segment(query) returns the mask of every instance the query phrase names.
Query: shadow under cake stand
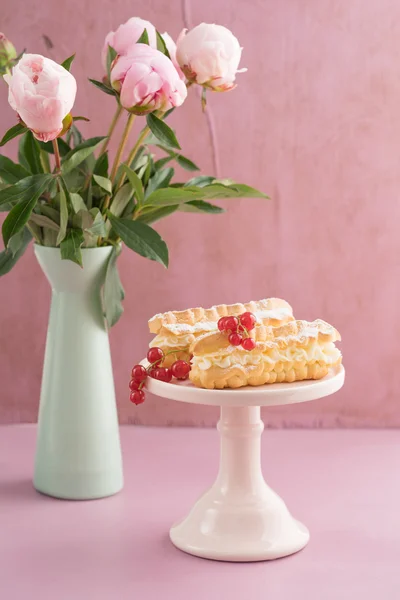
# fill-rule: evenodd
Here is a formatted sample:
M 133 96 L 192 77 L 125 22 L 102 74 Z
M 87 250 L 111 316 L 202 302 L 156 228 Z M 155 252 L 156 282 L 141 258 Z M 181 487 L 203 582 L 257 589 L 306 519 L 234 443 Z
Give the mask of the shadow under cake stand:
M 177 401 L 221 407 L 221 416 L 217 427 L 221 437 L 220 466 L 216 481 L 195 504 L 186 518 L 171 527 L 170 539 L 177 548 L 190 554 L 209 559 L 229 561 L 258 561 L 274 559 L 292 554 L 304 548 L 309 540 L 309 531 L 304 525 L 292 517 L 284 502 L 264 481 L 261 466 L 261 436 L 264 426 L 260 416 L 260 407 L 282 405 L 310 401 L 335 393 L 344 384 L 345 372 L 342 366 L 338 372 L 329 374 L 321 380 L 285 383 L 235 389 L 209 390 L 194 387 L 189 381 L 167 383 L 148 378 L 148 390 L 153 394 Z

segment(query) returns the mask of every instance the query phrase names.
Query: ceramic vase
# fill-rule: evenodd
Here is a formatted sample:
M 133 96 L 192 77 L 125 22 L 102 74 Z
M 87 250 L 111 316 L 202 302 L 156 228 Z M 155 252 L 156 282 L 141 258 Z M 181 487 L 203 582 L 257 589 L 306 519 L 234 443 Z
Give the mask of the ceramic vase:
M 117 493 L 123 486 L 122 460 L 109 340 L 101 303 L 101 288 L 104 282 L 107 264 L 112 248 L 106 247 L 82 249 L 83 268 L 68 260 L 62 260 L 59 248 L 52 248 L 35 245 L 35 255 L 52 289 L 52 295 L 43 370 L 34 474 L 34 485 L 37 490 L 53 497 L 78 500 L 101 498 Z

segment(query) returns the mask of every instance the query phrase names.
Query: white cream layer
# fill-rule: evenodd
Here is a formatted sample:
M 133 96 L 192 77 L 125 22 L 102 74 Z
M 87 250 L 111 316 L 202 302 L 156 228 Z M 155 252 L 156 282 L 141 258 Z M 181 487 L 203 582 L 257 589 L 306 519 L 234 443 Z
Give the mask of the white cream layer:
M 150 342 L 150 347 L 157 347 L 168 348 L 166 347 L 175 348 L 185 348 L 191 345 L 195 338 L 194 334 L 180 335 L 182 336 L 172 335 L 163 335 L 159 334 Z
M 258 365 L 262 362 L 273 364 L 280 362 L 312 362 L 319 361 L 329 364 L 334 364 L 341 356 L 340 350 L 335 347 L 334 342 L 323 344 L 312 343 L 307 348 L 292 348 L 282 349 L 274 348 L 263 354 L 255 353 L 251 351 L 239 350 L 238 348 L 231 346 L 227 349 L 224 357 L 217 353 L 199 356 L 195 356 L 192 360 L 192 365 L 197 367 L 201 370 L 207 370 L 213 366 L 217 366 L 224 369 L 234 366 L 253 366 Z
M 164 328 L 171 332 L 172 336 L 162 335 L 157 336 L 158 344 L 175 346 L 177 345 L 174 341 L 174 336 L 180 336 L 179 345 L 182 345 L 182 341 L 184 334 L 196 334 L 217 331 L 217 323 L 214 321 L 201 321 L 192 325 L 181 323 L 177 323 L 165 325 Z M 283 321 L 292 316 L 292 310 L 288 307 L 275 308 L 277 309 L 255 311 L 254 315 L 259 323 L 260 323 L 267 319 Z M 154 346 L 155 339 L 152 343 Z

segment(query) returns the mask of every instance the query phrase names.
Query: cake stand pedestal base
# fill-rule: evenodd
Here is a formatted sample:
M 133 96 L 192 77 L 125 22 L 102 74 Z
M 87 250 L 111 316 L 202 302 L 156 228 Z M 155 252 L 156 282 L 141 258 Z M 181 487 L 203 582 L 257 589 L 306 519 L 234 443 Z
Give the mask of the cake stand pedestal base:
M 231 561 L 256 561 L 273 559 L 289 555 L 302 549 L 309 541 L 309 533 L 306 527 L 292 517 L 283 501 L 265 482 L 262 474 L 260 456 L 260 440 L 264 425 L 260 418 L 260 407 L 234 407 L 222 406 L 218 428 L 221 438 L 221 450 L 220 469 L 216 482 L 197 502 L 186 518 L 171 528 L 170 537 L 174 545 L 185 552 L 204 558 Z
M 284 502 L 264 481 L 261 466 L 261 436 L 264 426 L 260 418 L 260 407 L 292 404 L 314 400 L 334 393 L 342 387 L 345 377 L 345 369 L 341 366 L 320 380 L 289 383 L 269 384 L 264 386 L 222 390 L 212 390 L 197 388 L 189 381 L 167 383 L 148 378 L 148 390 L 156 395 L 182 402 L 217 406 L 221 406 L 221 417 L 218 424 L 221 440 L 220 467 L 216 482 L 196 503 L 186 518 L 173 526 L 170 531 L 170 539 L 178 549 L 203 558 L 236 562 L 269 560 L 289 555 L 302 550 L 309 540 L 309 533 L 306 527 L 292 517 Z

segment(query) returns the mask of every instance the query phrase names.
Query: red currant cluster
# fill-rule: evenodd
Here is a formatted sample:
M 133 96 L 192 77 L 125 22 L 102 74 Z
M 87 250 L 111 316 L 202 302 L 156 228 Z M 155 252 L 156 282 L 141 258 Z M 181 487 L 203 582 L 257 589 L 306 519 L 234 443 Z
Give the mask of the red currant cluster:
M 234 316 L 228 316 L 220 318 L 218 322 L 218 328 L 221 332 L 225 332 L 229 333 L 228 339 L 231 345 L 236 346 L 241 345 L 245 350 L 250 351 L 254 349 L 256 345 L 255 340 L 249 336 L 249 331 L 255 328 L 256 318 L 252 312 L 246 312 L 238 317 Z
M 173 377 L 180 380 L 184 380 L 188 378 L 191 367 L 189 363 L 183 360 L 178 360 L 174 362 L 170 368 L 160 366 L 165 359 L 165 355 L 162 349 L 157 347 L 149 348 L 147 355 L 147 359 L 150 365 L 146 368 L 141 365 L 135 365 L 132 370 L 132 378 L 129 384 L 130 392 L 130 401 L 137 405 L 142 404 L 145 399 L 145 395 L 143 389 L 146 380 L 148 376 L 161 381 L 169 383 Z

